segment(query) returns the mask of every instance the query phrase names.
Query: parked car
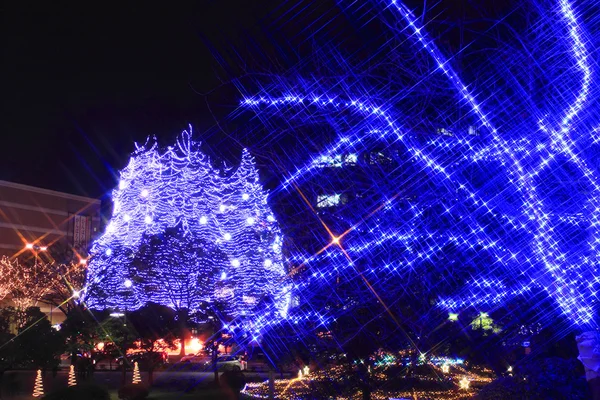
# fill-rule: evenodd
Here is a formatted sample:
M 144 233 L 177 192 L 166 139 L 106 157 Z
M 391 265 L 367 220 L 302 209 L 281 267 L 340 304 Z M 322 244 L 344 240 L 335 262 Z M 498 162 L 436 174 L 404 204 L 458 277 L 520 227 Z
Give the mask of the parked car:
M 168 364 L 168 356 L 166 353 L 158 352 L 140 352 L 127 355 L 127 359 L 130 366 L 137 362 L 140 369 L 146 371 L 150 369 L 151 366 L 154 370 L 164 367 Z M 123 357 L 118 357 L 116 360 L 119 369 L 122 368 L 123 361 Z
M 268 361 L 263 353 L 256 352 L 247 357 L 246 355 L 245 359 L 247 370 L 252 371 L 262 371 L 260 372 L 268 371 L 270 365 Z
M 69 369 L 72 364 L 76 365 L 81 362 L 81 360 L 85 358 L 88 359 L 82 354 L 78 353 L 76 354 L 74 359 L 73 360 L 73 355 L 69 353 L 65 353 L 65 354 L 60 355 L 59 364 L 58 363 L 58 368 L 63 369 Z
M 206 355 L 208 354 L 201 352 L 196 354 L 191 354 L 184 356 L 180 359 L 180 363 L 181 363 L 204 364 L 207 360 L 210 361 L 211 359 L 210 355 Z
M 115 370 L 119 369 L 121 364 L 120 363 L 121 360 L 113 358 L 109 356 L 105 356 L 107 357 L 99 357 L 93 361 L 95 361 L 95 369 L 98 370 L 102 371 L 109 370 Z
M 217 356 L 217 369 L 220 371 L 242 371 L 246 370 L 246 363 L 241 356 Z M 212 360 L 208 360 L 205 364 L 208 368 L 212 368 Z

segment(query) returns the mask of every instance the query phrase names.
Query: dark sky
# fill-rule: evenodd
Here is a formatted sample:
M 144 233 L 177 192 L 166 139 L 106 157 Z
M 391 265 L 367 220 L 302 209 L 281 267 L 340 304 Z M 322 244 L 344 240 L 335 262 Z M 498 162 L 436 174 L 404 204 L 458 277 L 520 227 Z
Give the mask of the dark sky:
M 142 141 L 149 135 L 156 135 L 168 142 L 190 123 L 216 155 L 223 151 L 237 152 L 243 144 L 252 147 L 243 137 L 229 137 L 237 125 L 234 120 L 215 127 L 215 121 L 224 121 L 235 109 L 242 95 L 237 88 L 240 81 L 252 73 L 279 73 L 291 69 L 310 53 L 311 41 L 352 42 L 369 39 L 362 30 L 354 39 L 349 32 L 357 32 L 360 18 L 344 15 L 333 0 L 312 1 L 219 1 L 90 3 L 86 2 L 37 2 L 15 1 L 4 6 L 2 19 L 2 90 L 0 179 L 8 180 L 100 198 L 113 188 L 116 170 L 124 166 L 135 141 Z
M 295 5 L 265 0 L 262 7 L 251 7 L 252 1 L 203 1 L 166 3 L 156 2 L 119 3 L 118 7 L 106 3 L 68 2 L 14 2 L 7 5 L 2 18 L 2 149 L 0 178 L 48 188 L 99 197 L 112 188 L 114 171 L 124 165 L 135 140 L 142 141 L 149 135 L 158 135 L 168 140 L 192 123 L 197 132 L 203 131 L 234 110 L 241 96 L 231 81 L 248 70 L 263 69 L 272 60 L 285 69 L 286 51 L 278 46 L 293 48 L 281 30 L 295 30 L 285 9 Z M 215 134 L 210 144 L 217 148 L 226 138 Z M 331 8 L 333 3 L 323 2 L 322 7 Z

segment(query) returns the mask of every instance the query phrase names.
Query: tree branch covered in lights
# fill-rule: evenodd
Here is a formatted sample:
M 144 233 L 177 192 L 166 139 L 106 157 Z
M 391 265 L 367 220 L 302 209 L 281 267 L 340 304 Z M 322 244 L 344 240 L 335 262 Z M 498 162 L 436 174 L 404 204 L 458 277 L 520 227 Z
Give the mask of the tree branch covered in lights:
M 77 299 L 85 278 L 86 265 L 82 263 L 61 264 L 40 262 L 32 263 L 22 263 L 17 259 L 11 259 L 4 256 L 0 261 L 0 299 L 10 299 L 18 309 L 23 311 L 39 302 L 50 304 L 65 311 L 68 305 L 72 304 L 72 300 Z
M 87 277 L 85 301 L 90 308 L 118 308 L 134 311 L 150 301 L 192 314 L 216 303 L 226 301 L 229 317 L 249 315 L 263 297 L 273 298 L 273 308 L 261 311 L 261 315 L 276 319 L 286 315 L 291 296 L 281 251 L 282 235 L 267 202 L 267 194 L 262 188 L 253 158 L 247 150 L 243 151 L 240 167 L 217 171 L 192 137 L 191 131 L 182 133 L 175 145 L 162 150 L 155 144 L 137 147 L 127 166 L 121 171 L 119 185 L 113 192 L 113 215 L 104 233 L 94 244 Z
M 14 282 L 10 296 L 12 301 L 18 310 L 23 311 L 39 302 L 44 300 L 45 296 L 50 294 L 57 276 L 54 272 L 54 265 L 45 263 L 37 263 L 33 265 L 20 264 L 18 260 L 11 260 L 8 258 L 3 258 L 0 262 L 10 269 L 10 275 Z
M 401 0 L 378 0 L 375 12 L 403 46 L 372 48 L 373 60 L 354 60 L 355 64 L 404 64 L 392 85 L 390 79 L 357 81 L 352 62 L 337 56 L 328 60 L 354 79 L 340 79 L 329 86 L 296 78 L 295 83 L 281 79 L 264 86 L 264 92 L 244 98 L 240 106 L 254 110 L 270 129 L 278 124 L 291 129 L 295 123 L 338 135 L 323 152 L 302 163 L 288 175 L 276 195 L 299 192 L 315 206 L 314 225 L 304 235 L 322 247 L 299 252 L 292 258 L 307 278 L 299 287 L 307 307 L 322 311 L 321 322 L 330 322 L 361 307 L 402 320 L 408 315 L 398 304 L 412 297 L 417 311 L 407 318 L 424 321 L 431 311 L 430 301 L 452 312 L 471 307 L 489 310 L 515 297 L 532 298 L 542 291 L 553 300 L 557 310 L 579 326 L 597 326 L 594 317 L 600 283 L 598 244 L 600 240 L 600 177 L 596 125 L 599 119 L 593 107 L 598 89 L 593 78 L 593 44 L 587 36 L 575 2 L 558 0 L 548 9 L 537 7 L 527 17 L 538 19 L 522 32 L 500 24 L 519 51 L 510 51 L 510 58 L 479 56 L 479 80 L 466 83 L 455 59 L 446 56 L 418 18 Z M 437 88 L 440 79 L 447 81 L 447 91 L 437 99 L 433 112 L 413 111 L 409 100 L 424 93 L 430 79 Z M 428 63 L 403 57 L 402 49 L 427 57 Z M 406 72 L 411 62 L 417 63 L 410 76 Z M 349 8 L 358 15 L 370 14 Z M 383 46 L 391 46 L 387 35 Z
M 12 270 L 12 264 L 6 259 L 2 259 L 0 262 L 0 302 L 3 300 L 12 292 L 15 282 L 13 279 L 11 274 Z

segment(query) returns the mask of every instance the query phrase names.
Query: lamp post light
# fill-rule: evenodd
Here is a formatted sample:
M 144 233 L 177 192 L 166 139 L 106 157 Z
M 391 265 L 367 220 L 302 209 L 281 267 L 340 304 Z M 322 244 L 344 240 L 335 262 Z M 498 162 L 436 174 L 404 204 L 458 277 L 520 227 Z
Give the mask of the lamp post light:
M 46 246 L 42 246 L 36 245 L 32 243 L 26 243 L 25 248 L 27 250 L 32 250 L 34 254 L 35 258 L 35 263 L 37 266 L 38 260 L 38 256 L 39 252 L 43 252 L 47 251 L 48 247 Z
M 125 279 L 123 284 L 126 289 L 125 294 L 126 298 L 124 314 L 122 312 L 123 320 L 124 333 L 122 350 L 123 354 L 123 374 L 122 378 L 123 380 L 123 384 L 126 384 L 126 367 L 127 359 L 126 355 L 127 347 L 127 314 L 127 302 L 131 287 L 133 286 L 133 282 L 129 279 Z

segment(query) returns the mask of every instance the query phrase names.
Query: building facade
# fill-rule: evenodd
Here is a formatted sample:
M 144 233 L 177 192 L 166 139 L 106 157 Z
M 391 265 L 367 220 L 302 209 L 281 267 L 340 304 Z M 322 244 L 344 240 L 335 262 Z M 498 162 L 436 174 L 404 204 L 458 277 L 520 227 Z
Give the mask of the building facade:
M 0 180 L 0 255 L 25 259 L 32 257 L 44 257 L 44 253 L 50 254 L 53 248 L 71 249 L 81 254 L 85 254 L 96 234 L 100 232 L 100 214 L 101 200 Z

